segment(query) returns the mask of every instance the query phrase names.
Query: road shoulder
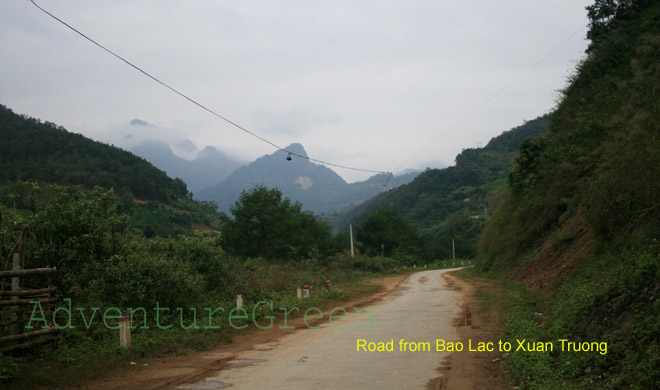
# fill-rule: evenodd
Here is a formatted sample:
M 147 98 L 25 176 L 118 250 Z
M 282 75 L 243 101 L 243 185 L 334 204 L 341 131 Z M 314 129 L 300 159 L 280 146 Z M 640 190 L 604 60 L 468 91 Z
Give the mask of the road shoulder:
M 498 340 L 502 339 L 502 329 L 499 322 L 499 313 L 497 305 L 492 300 L 494 295 L 498 294 L 499 288 L 493 281 L 477 277 L 464 278 L 453 272 L 442 274 L 449 287 L 461 291 L 463 295 L 462 312 L 453 320 L 453 324 L 457 329 L 460 340 L 466 348 L 461 352 L 455 352 L 445 359 L 438 369 L 442 375 L 427 384 L 427 389 L 431 390 L 472 389 L 513 389 L 514 385 L 506 368 L 505 360 L 500 352 L 467 352 L 467 346 L 471 340 L 473 346 L 480 342 L 492 342 L 496 344 Z M 489 291 L 488 295 L 482 292 Z
M 306 329 L 302 318 L 295 318 L 288 322 L 294 329 L 281 329 L 278 325 L 270 329 L 250 332 L 236 336 L 232 343 L 217 347 L 210 350 L 177 357 L 170 357 L 149 359 L 128 367 L 124 370 L 104 379 L 84 384 L 82 389 L 109 390 L 136 390 L 167 389 L 182 385 L 196 382 L 226 367 L 228 363 L 239 353 L 252 349 L 258 345 L 268 343 L 295 332 Z M 349 310 L 354 307 L 361 307 L 372 304 L 381 300 L 397 288 L 399 284 L 408 277 L 409 273 L 389 277 L 374 279 L 367 281 L 381 287 L 376 293 L 368 296 L 348 300 L 341 303 L 343 307 Z M 333 306 L 329 303 L 323 312 L 324 319 L 328 316 Z M 308 323 L 315 326 L 316 322 L 313 320 Z

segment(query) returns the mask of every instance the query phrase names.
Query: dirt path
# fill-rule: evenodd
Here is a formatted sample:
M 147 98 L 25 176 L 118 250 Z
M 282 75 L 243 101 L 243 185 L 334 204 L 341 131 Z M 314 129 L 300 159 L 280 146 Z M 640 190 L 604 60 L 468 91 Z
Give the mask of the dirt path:
M 441 375 L 437 370 L 444 358 L 449 356 L 449 352 L 437 351 L 436 340 L 441 339 L 448 343 L 458 341 L 458 335 L 450 320 L 460 313 L 461 293 L 449 287 L 442 275 L 445 270 L 433 270 L 415 273 L 399 284 L 397 289 L 380 301 L 371 305 L 373 326 L 368 326 L 370 316 L 363 311 L 357 320 L 362 325 L 357 329 L 355 316 L 336 321 L 335 325 L 345 329 L 337 329 L 327 325 L 320 329 L 304 329 L 269 343 L 260 344 L 232 356 L 227 366 L 202 380 L 177 386 L 176 389 L 218 389 L 228 387 L 240 389 L 332 389 L 344 388 L 371 389 L 395 388 L 400 389 L 423 389 L 435 378 Z M 362 340 L 367 350 L 369 341 L 391 351 L 375 351 L 357 350 L 358 340 Z M 406 345 L 401 342 L 416 343 Z
M 496 355 L 472 352 L 436 352 L 436 338 L 448 342 L 496 339 L 498 335 L 490 315 L 472 312 L 478 303 L 474 295 L 475 286 L 453 276 L 442 270 L 431 270 L 374 281 L 383 285 L 383 290 L 371 297 L 341 304 L 350 312 L 348 318 L 333 320 L 335 326 L 347 325 L 345 329 L 336 329 L 328 324 L 328 311 L 322 320 L 310 321 L 310 325 L 323 325 L 322 329 L 307 329 L 301 318 L 289 323 L 296 329 L 274 329 L 253 332 L 236 338 L 234 343 L 213 350 L 175 358 L 151 360 L 148 366 L 133 366 L 121 375 L 90 384 L 84 388 L 105 390 L 114 389 L 220 389 L 229 387 L 239 389 L 326 389 L 349 388 L 372 389 L 392 388 L 413 389 L 512 389 L 512 385 L 505 380 L 504 365 L 492 362 Z M 358 338 L 369 342 L 392 342 L 393 352 L 376 352 L 356 351 Z M 401 339 L 410 342 L 428 342 L 432 349 L 427 352 L 401 352 L 399 343 Z M 370 316 L 363 310 L 357 318 L 351 307 L 372 309 L 373 328 L 367 328 Z M 356 319 L 362 325 L 360 329 L 354 329 Z
M 304 323 L 302 317 L 288 321 L 295 329 L 280 329 L 278 323 L 273 329 L 256 331 L 242 335 L 236 336 L 231 344 L 221 346 L 212 350 L 190 354 L 185 356 L 156 359 L 151 359 L 138 365 L 129 366 L 125 371 L 103 379 L 85 384 L 80 388 L 92 390 L 142 390 L 171 389 L 183 384 L 195 382 L 231 365 L 231 361 L 241 352 L 252 350 L 260 345 L 274 342 L 283 337 L 307 328 Z M 391 277 L 370 280 L 369 282 L 382 286 L 378 293 L 365 298 L 356 299 L 341 303 L 348 311 L 354 307 L 366 307 L 378 302 L 392 292 L 409 275 L 399 275 Z M 313 325 L 320 321 L 310 320 L 308 324 Z M 329 311 L 325 311 L 323 316 L 327 319 Z
M 509 377 L 502 354 L 497 352 L 457 352 L 450 355 L 443 363 L 441 370 L 446 374 L 434 383 L 430 383 L 429 389 L 489 389 L 494 390 L 513 389 L 514 385 Z M 466 345 L 470 339 L 474 342 L 483 341 L 496 342 L 502 338 L 501 329 L 498 324 L 498 313 L 495 307 L 490 306 L 484 307 L 483 302 L 474 295 L 478 288 L 484 288 L 497 292 L 497 287 L 493 282 L 483 279 L 471 279 L 467 280 L 454 276 L 451 272 L 443 275 L 451 288 L 455 288 L 463 293 L 461 313 L 454 319 L 454 325 L 457 329 L 461 342 Z

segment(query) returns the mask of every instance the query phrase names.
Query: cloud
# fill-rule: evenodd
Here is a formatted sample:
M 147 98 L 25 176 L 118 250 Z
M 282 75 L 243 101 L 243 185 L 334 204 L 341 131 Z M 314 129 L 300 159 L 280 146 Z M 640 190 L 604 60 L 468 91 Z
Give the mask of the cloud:
M 564 45 L 455 128 L 455 124 L 577 30 L 587 24 L 585 8 L 592 0 L 560 0 L 544 2 L 521 0 L 442 2 L 428 0 L 334 1 L 323 0 L 250 2 L 203 0 L 195 2 L 130 1 L 94 2 L 63 0 L 43 3 L 47 9 L 98 41 L 210 109 L 277 144 L 302 143 L 312 158 L 376 170 L 391 170 L 441 134 L 442 138 L 401 169 L 451 164 L 456 154 L 553 108 L 557 90 L 562 88 L 573 62 L 581 57 L 587 42 L 577 37 Z M 200 148 L 211 145 L 245 161 L 273 152 L 272 148 L 169 91 L 36 10 L 29 2 L 3 1 L 0 8 L 0 102 L 21 113 L 57 123 L 74 132 L 122 145 L 152 137 L 180 146 L 178 153 L 184 154 L 193 149 L 180 142 L 186 139 Z M 348 180 L 363 179 L 358 172 L 336 170 Z
M 130 125 L 135 126 L 146 126 L 151 125 L 147 122 L 136 118 L 130 121 Z
M 256 125 L 255 129 L 261 133 L 266 134 L 274 134 L 290 136 L 298 136 L 304 133 L 313 131 L 324 125 L 338 125 L 341 121 L 341 115 L 336 113 L 332 114 L 321 114 L 308 107 L 291 107 L 281 110 L 277 110 L 266 108 L 262 108 L 255 110 L 254 115 Z

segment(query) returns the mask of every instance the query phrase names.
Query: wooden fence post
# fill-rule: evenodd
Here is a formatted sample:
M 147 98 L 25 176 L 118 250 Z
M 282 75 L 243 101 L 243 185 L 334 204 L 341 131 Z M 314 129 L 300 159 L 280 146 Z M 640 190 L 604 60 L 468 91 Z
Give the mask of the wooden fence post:
M 13 255 L 12 266 L 12 271 L 18 271 L 22 269 L 23 243 L 23 232 L 21 232 L 19 238 L 17 249 Z M 18 333 L 18 315 L 17 311 L 10 314 L 9 321 L 14 324 L 11 324 L 9 334 L 12 335 L 17 335 Z M 18 293 L 20 286 L 20 276 L 16 275 L 11 278 L 11 293 Z M 18 300 L 18 296 L 17 295 L 11 296 L 10 300 L 14 301 Z M 17 310 L 19 306 L 11 306 L 9 310 Z
M 61 330 L 56 327 L 42 327 L 38 330 L 28 331 L 24 327 L 28 319 L 29 314 L 33 311 L 33 302 L 38 302 L 46 312 L 56 304 L 57 298 L 56 294 L 57 288 L 52 285 L 51 276 L 58 271 L 55 267 L 25 269 L 24 244 L 24 232 L 21 232 L 20 236 L 9 257 L 0 270 L 0 315 L 2 319 L 0 327 L 7 327 L 8 335 L 0 337 L 0 353 L 3 353 L 20 349 L 29 348 L 45 343 L 57 341 L 60 336 Z M 47 275 L 49 282 L 49 288 L 40 288 L 28 285 L 27 290 L 24 278 L 33 275 Z M 10 267 L 9 260 L 13 261 Z M 9 291 L 4 289 L 9 286 Z M 47 320 L 45 325 L 50 325 Z

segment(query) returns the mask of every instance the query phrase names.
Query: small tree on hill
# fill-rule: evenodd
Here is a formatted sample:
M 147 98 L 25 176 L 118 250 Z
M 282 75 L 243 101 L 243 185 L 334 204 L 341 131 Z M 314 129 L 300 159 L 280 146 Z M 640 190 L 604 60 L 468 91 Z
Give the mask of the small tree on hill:
M 226 223 L 223 232 L 227 248 L 230 253 L 243 257 L 262 257 L 269 260 L 280 260 L 314 258 L 330 255 L 334 247 L 329 226 L 315 217 L 311 213 L 302 211 L 302 204 L 283 197 L 281 191 L 277 189 L 269 189 L 262 185 L 247 191 L 243 191 L 235 204 L 230 210 L 235 219 Z

